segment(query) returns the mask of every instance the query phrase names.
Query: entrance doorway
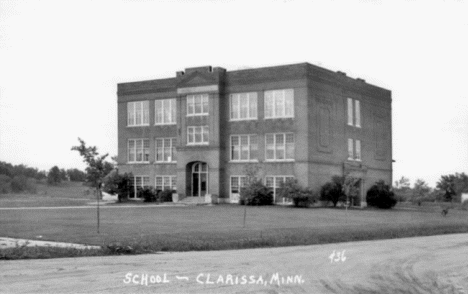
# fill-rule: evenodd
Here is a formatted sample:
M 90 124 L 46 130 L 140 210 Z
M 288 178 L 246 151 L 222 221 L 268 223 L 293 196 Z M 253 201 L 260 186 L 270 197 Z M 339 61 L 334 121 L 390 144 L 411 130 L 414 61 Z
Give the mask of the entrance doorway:
M 191 188 L 192 196 L 195 197 L 201 197 L 205 196 L 208 192 L 208 167 L 206 163 L 204 162 L 197 162 L 192 165 L 191 176 Z

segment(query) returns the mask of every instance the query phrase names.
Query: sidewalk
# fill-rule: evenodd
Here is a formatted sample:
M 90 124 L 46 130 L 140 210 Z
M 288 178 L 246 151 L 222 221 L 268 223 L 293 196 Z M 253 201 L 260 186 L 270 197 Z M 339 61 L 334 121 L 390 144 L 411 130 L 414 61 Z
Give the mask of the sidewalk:
M 80 244 L 70 243 L 59 242 L 47 241 L 20 239 L 12 238 L 0 237 L 0 249 L 13 248 L 17 246 L 22 246 L 33 247 L 37 246 L 44 247 L 59 247 L 66 248 L 87 249 L 100 249 L 100 246 L 93 246 Z M 38 236 L 39 238 L 42 236 Z

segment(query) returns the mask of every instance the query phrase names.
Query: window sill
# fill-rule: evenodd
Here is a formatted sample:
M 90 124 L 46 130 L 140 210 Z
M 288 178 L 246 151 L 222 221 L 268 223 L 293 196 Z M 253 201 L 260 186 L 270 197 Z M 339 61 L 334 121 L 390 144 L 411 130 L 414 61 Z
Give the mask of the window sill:
M 347 161 L 356 162 L 362 162 L 362 160 L 361 159 L 347 158 Z
M 254 121 L 259 119 L 257 118 L 248 118 L 244 119 L 230 119 L 229 122 L 235 122 L 250 121 Z
M 206 113 L 201 113 L 203 114 L 187 114 L 186 117 L 194 117 L 203 116 L 207 116 L 210 114 Z
M 157 164 L 177 164 L 177 161 L 166 162 L 164 161 L 156 161 L 154 162 L 155 166 Z
M 230 160 L 229 163 L 257 163 L 260 161 L 256 160 Z
M 149 124 L 143 124 L 141 125 L 127 125 L 127 128 L 142 127 L 147 127 L 151 125 Z
M 264 117 L 264 120 L 281 119 L 293 119 L 296 117 L 292 116 L 287 116 L 289 117 Z
M 135 162 L 137 161 L 133 162 L 127 162 L 127 164 L 150 164 L 150 162 L 149 161 Z
M 295 160 L 293 159 L 283 159 L 279 160 L 265 160 L 265 162 L 277 163 L 280 162 L 278 163 L 285 162 L 295 162 Z
M 209 146 L 209 143 L 187 143 L 187 146 Z
M 166 126 L 173 125 L 177 125 L 177 123 L 173 122 L 175 123 L 159 123 L 153 125 L 155 126 Z

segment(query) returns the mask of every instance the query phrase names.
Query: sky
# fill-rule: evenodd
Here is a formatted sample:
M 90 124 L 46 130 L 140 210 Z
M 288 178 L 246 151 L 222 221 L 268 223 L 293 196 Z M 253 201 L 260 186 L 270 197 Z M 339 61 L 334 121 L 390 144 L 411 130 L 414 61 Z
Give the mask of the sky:
M 427 1 L 379 1 L 375 0 L 347 1 L 282 0 L 260 1 L 210 0 L 152 1 L 48 1 L 0 0 L 0 160 L 47 170 L 56 165 L 62 168 L 85 167 L 78 153 L 70 150 L 82 138 L 86 143 L 96 146 L 101 153 L 117 154 L 117 83 L 175 77 L 175 72 L 190 67 L 213 65 L 231 70 L 307 62 L 335 71 L 339 70 L 354 78 L 361 77 L 371 84 L 392 90 L 394 180 L 406 176 L 413 182 L 420 177 L 433 187 L 441 175 L 458 172 L 468 173 L 468 17 L 468 2 L 463 0 Z

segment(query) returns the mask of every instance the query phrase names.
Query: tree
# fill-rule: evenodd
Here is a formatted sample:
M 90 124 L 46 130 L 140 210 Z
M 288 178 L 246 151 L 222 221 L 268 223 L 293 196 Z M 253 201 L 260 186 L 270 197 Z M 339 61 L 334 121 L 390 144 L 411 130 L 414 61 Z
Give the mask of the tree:
M 421 179 L 417 179 L 412 190 L 412 201 L 418 203 L 418 205 L 421 205 L 421 203 L 424 199 L 428 197 L 430 192 L 431 192 L 431 189 L 425 181 Z
M 453 200 L 460 201 L 461 193 L 468 192 L 468 176 L 464 173 L 459 174 L 458 172 L 454 174 L 446 175 L 441 176 L 441 179 L 437 183 L 436 187 L 441 190 L 445 192 L 445 200 L 452 202 Z
M 68 181 L 68 177 L 67 173 L 65 169 L 60 169 L 60 176 L 62 181 Z
M 56 166 L 53 166 L 49 171 L 47 178 L 47 180 L 48 184 L 55 185 L 59 184 L 61 181 L 62 180 L 61 175 L 60 169 Z
M 395 181 L 394 189 L 393 189 L 395 194 L 397 198 L 400 202 L 407 200 L 412 196 L 411 192 L 410 181 L 409 179 L 403 176 L 397 181 Z
M 337 203 L 340 201 L 345 201 L 346 199 L 346 195 L 344 192 L 343 186 L 344 178 L 340 176 L 333 176 L 331 182 L 329 182 L 322 186 L 320 194 L 321 199 L 323 200 L 330 201 L 332 202 L 334 207 L 336 207 Z
M 80 145 L 78 146 L 73 146 L 70 150 L 78 151 L 83 158 L 83 161 L 87 164 L 86 171 L 87 177 L 87 182 L 96 189 L 97 201 L 97 231 L 99 234 L 99 201 L 102 197 L 102 185 L 104 177 L 113 169 L 113 165 L 105 160 L 108 155 L 109 154 L 99 155 L 97 148 L 98 147 L 92 146 L 87 147 L 85 142 L 80 138 L 78 138 Z
M 359 189 L 360 178 L 353 177 L 348 173 L 347 172 L 344 176 L 339 179 L 342 181 L 342 190 L 346 197 L 346 204 L 347 202 L 346 208 L 351 204 L 350 199 L 354 200 L 354 203 L 358 203 L 355 205 L 357 205 L 361 204 L 356 201 L 360 201 L 359 195 L 360 187 Z
M 382 180 L 380 180 L 373 185 L 367 192 L 366 199 L 368 205 L 380 208 L 387 209 L 394 207 L 397 201 L 395 197 L 393 192 L 387 184 Z
M 70 181 L 80 182 L 84 182 L 86 179 L 86 173 L 78 169 L 74 168 L 73 169 L 69 169 L 66 171 L 69 179 L 70 179 Z

